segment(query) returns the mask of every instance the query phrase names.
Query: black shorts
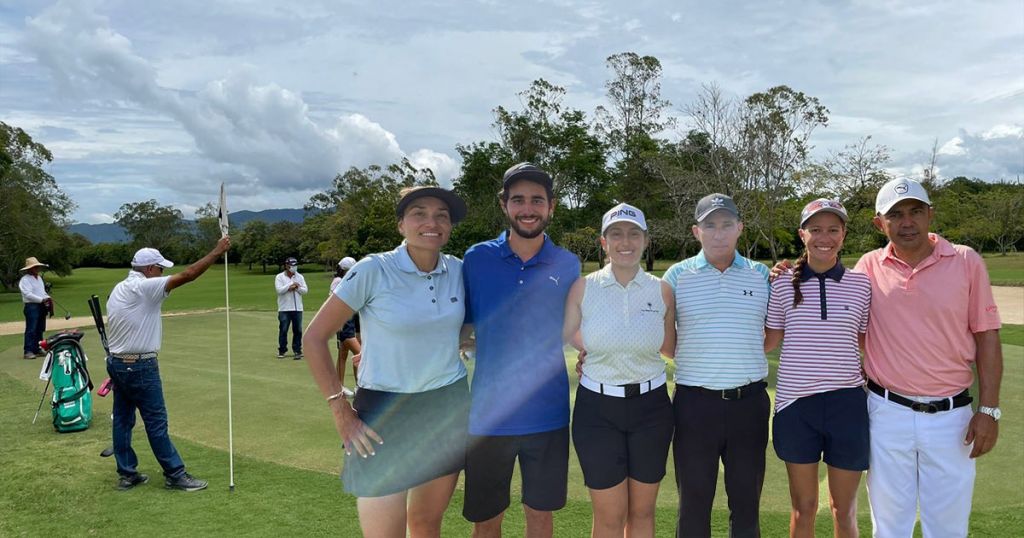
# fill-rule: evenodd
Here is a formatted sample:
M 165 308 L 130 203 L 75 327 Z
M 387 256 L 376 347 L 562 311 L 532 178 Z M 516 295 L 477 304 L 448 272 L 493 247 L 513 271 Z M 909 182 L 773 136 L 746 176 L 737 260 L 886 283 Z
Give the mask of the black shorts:
M 465 481 L 465 495 L 463 515 L 470 522 L 482 522 L 494 518 L 507 509 L 510 503 L 510 488 L 515 461 L 518 456 L 522 483 L 522 503 L 537 511 L 555 511 L 565 506 L 567 496 L 569 427 L 556 430 L 524 435 L 492 436 L 480 436 L 470 435 L 467 453 Z
M 572 425 L 572 439 L 584 476 L 584 482 L 588 488 L 601 490 L 615 486 L 627 478 L 650 484 L 659 483 L 665 475 L 667 457 L 675 426 L 673 408 L 665 385 L 635 397 L 623 398 L 599 394 L 581 385 L 577 388 Z
M 356 338 L 356 334 L 357 336 L 355 317 L 346 322 L 337 334 L 337 339 L 339 348 L 345 340 L 352 338 Z
M 345 459 L 341 477 L 345 490 L 357 497 L 380 497 L 403 491 L 443 476 L 458 472 L 464 467 L 468 421 L 469 395 L 467 378 L 463 378 L 449 385 L 423 393 L 393 393 L 360 388 L 356 394 L 353 404 L 361 419 L 384 439 L 382 445 L 374 444 L 376 455 L 360 458 L 355 451 Z
M 773 421 L 773 445 L 779 458 L 789 463 L 802 464 L 816 463 L 823 459 L 829 466 L 852 471 L 866 471 L 869 466 L 869 431 L 866 392 L 862 386 L 825 392 L 799 398 L 775 414 Z

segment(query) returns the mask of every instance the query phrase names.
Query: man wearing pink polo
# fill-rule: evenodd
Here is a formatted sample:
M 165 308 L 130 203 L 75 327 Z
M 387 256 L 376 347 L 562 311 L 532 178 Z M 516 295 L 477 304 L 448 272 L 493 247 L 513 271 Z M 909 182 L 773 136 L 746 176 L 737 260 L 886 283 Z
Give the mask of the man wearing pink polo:
M 975 458 L 989 452 L 997 442 L 1002 357 L 998 331 L 1001 325 L 984 262 L 970 247 L 952 244 L 928 230 L 934 215 L 926 190 L 916 180 L 898 179 L 886 183 L 877 194 L 874 225 L 890 239 L 887 247 L 864 254 L 854 270 L 868 274 L 872 285 L 870 319 L 866 335 L 864 367 L 868 377 L 870 432 L 870 466 L 867 483 L 875 537 L 911 537 L 919 505 L 923 536 L 967 536 L 975 473 Z M 968 390 L 973 381 L 972 362 L 979 378 L 979 405 L 976 413 L 972 412 Z

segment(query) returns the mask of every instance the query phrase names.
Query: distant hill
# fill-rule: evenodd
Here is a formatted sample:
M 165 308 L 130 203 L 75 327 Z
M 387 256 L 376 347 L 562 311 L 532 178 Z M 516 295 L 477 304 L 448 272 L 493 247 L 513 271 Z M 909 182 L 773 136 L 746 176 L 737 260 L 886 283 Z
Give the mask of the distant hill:
M 305 213 L 303 209 L 269 209 L 257 212 L 245 210 L 229 213 L 230 222 L 233 228 L 240 228 L 250 221 L 255 220 L 261 220 L 268 223 L 286 221 L 299 223 L 303 221 Z M 129 239 L 122 227 L 116 223 L 91 224 L 81 223 L 75 223 L 68 227 L 69 232 L 84 235 L 91 243 L 110 243 L 125 242 Z

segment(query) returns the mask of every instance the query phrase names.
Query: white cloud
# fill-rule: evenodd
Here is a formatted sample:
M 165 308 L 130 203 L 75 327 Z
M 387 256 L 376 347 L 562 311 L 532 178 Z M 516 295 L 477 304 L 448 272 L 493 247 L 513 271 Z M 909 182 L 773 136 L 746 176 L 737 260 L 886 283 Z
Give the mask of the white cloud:
M 108 18 L 92 13 L 83 3 L 59 2 L 28 22 L 27 45 L 67 88 L 84 95 L 122 99 L 174 119 L 190 134 L 200 154 L 215 162 L 240 166 L 251 172 L 262 186 L 283 189 L 306 189 L 325 184 L 335 174 L 352 166 L 393 162 L 405 156 L 393 133 L 360 114 L 348 114 L 337 118 L 333 125 L 323 126 L 313 121 L 308 106 L 299 94 L 277 84 L 260 82 L 252 69 L 239 69 L 218 80 L 211 81 L 197 93 L 191 94 L 159 85 L 154 65 L 136 53 L 130 40 L 110 27 Z M 76 155 L 76 148 L 66 147 L 70 155 Z

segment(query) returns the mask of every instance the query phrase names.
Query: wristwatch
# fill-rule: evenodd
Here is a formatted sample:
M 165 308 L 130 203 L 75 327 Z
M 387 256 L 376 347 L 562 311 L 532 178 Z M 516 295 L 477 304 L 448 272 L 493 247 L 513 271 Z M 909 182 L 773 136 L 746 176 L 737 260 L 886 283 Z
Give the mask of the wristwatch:
M 995 407 L 979 406 L 977 409 L 978 412 L 991 416 L 994 420 L 998 422 L 1001 417 L 1001 411 L 999 407 Z

